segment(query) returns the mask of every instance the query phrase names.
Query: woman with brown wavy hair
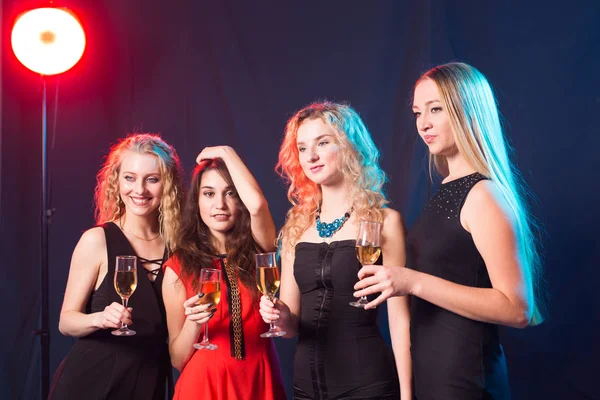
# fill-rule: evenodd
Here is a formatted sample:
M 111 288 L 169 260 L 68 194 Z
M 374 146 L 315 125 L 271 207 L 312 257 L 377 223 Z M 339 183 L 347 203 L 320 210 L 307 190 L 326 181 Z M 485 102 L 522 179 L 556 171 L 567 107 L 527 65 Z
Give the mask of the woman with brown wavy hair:
M 274 250 L 276 231 L 266 200 L 253 176 L 233 149 L 226 146 L 204 148 L 197 158 L 199 164 L 194 172 L 173 257 L 165 263 L 165 281 L 163 287 L 169 333 L 169 347 L 173 366 L 182 372 L 175 389 L 175 399 L 222 399 L 231 400 L 254 399 L 277 400 L 285 398 L 278 360 L 272 339 L 264 339 L 258 336 L 268 328 L 259 316 L 254 254 Z M 199 278 L 202 267 L 220 270 L 221 301 L 218 306 L 210 304 L 198 305 Z M 213 350 L 195 350 L 193 344 L 198 341 L 204 324 L 208 324 L 212 343 L 218 347 Z
M 73 253 L 59 325 L 62 334 L 79 338 L 57 372 L 49 399 L 83 398 L 88 399 L 164 399 L 167 381 L 171 370 L 168 358 L 165 312 L 160 290 L 163 278 L 161 266 L 170 251 L 177 243 L 175 235 L 180 221 L 180 201 L 182 196 L 180 162 L 175 149 L 166 143 L 158 135 L 136 134 L 127 137 L 112 147 L 102 168 L 98 173 L 95 194 L 97 226 L 84 232 Z M 118 255 L 134 255 L 138 257 L 137 287 L 129 300 L 129 307 L 125 309 L 114 288 L 115 260 Z M 121 327 L 122 323 L 132 326 L 137 335 L 125 338 L 112 335 L 111 331 Z

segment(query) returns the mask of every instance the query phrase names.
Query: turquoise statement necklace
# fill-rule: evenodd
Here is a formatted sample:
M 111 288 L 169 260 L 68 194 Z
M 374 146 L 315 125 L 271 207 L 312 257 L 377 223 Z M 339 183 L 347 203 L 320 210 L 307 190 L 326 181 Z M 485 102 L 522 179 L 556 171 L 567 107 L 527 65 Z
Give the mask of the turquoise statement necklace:
M 354 208 L 351 208 L 341 217 L 334 220 L 333 222 L 329 223 L 322 222 L 320 219 L 320 206 L 316 213 L 316 228 L 320 238 L 329 238 L 335 234 L 343 225 L 350 216 L 350 215 Z

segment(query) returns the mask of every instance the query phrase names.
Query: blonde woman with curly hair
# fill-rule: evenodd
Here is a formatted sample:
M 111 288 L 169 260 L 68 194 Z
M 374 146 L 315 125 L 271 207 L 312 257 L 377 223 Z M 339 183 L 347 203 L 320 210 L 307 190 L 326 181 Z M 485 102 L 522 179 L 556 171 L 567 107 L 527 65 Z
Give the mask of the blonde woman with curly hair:
M 279 330 L 286 332 L 285 337 L 298 337 L 294 371 L 294 399 L 350 398 L 371 399 L 390 399 L 411 398 L 408 308 L 405 298 L 395 298 L 387 304 L 393 339 L 393 352 L 385 342 L 376 324 L 377 311 L 351 307 L 357 274 L 361 266 L 356 256 L 356 239 L 360 220 L 382 222 L 382 251 L 385 261 L 403 265 L 405 260 L 403 223 L 400 214 L 388 207 L 382 188 L 386 178 L 378 163 L 379 153 L 359 115 L 348 105 L 319 101 L 297 112 L 288 122 L 279 155 L 278 170 L 289 184 L 288 197 L 292 205 L 281 233 L 281 294 L 274 304 L 264 295 L 261 299 L 261 314 L 266 323 L 274 322 Z
M 431 165 L 443 178 L 439 191 L 431 198 L 410 230 L 407 240 L 407 268 L 387 267 L 397 265 L 384 259 L 386 266 L 364 266 L 359 275 L 366 278 L 356 285 L 356 296 L 382 293 L 370 306 L 374 306 L 391 297 L 411 295 L 411 347 L 415 394 L 418 399 L 510 399 L 510 393 L 506 363 L 498 332 L 499 325 L 521 328 L 542 323 L 543 315 L 538 286 L 539 264 L 535 241 L 535 224 L 526 206 L 524 185 L 509 157 L 509 150 L 502 131 L 496 101 L 487 79 L 475 67 L 462 63 L 451 63 L 436 67 L 424 74 L 415 85 L 413 107 L 418 132 L 429 149 Z
M 179 159 L 175 150 L 157 135 L 147 134 L 136 134 L 127 137 L 112 147 L 102 168 L 98 173 L 95 194 L 97 226 L 84 232 L 73 253 L 59 324 L 59 329 L 63 335 L 79 338 L 57 371 L 49 399 L 85 398 L 90 399 L 164 399 L 170 371 L 165 313 L 161 292 L 163 277 L 162 264 L 176 244 L 175 234 L 179 226 L 182 191 Z M 114 288 L 115 260 L 117 255 L 134 255 L 138 257 L 137 288 L 129 300 L 129 307 L 125 308 Z M 111 331 L 120 328 L 122 324 L 131 325 L 137 334 L 126 338 L 112 335 Z

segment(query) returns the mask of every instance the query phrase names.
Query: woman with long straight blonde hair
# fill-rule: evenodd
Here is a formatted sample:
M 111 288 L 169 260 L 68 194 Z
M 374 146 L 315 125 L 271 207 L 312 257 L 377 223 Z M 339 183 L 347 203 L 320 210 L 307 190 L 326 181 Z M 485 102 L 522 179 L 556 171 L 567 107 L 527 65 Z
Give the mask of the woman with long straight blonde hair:
M 539 295 L 539 263 L 535 240 L 536 226 L 526 206 L 524 184 L 509 157 L 509 148 L 505 141 L 494 96 L 487 80 L 476 68 L 463 63 L 451 63 L 436 67 L 421 76 L 415 85 L 413 107 L 417 130 L 430 151 L 430 168 L 444 177 L 439 191 L 431 198 L 410 230 L 407 239 L 407 268 L 365 266 L 358 275 L 364 279 L 356 285 L 356 296 L 382 292 L 369 306 L 374 306 L 391 297 L 411 295 L 411 347 L 415 395 L 420 399 L 509 399 L 510 395 L 505 359 L 498 335 L 498 325 L 522 328 L 543 322 L 542 306 Z
M 319 102 L 308 105 L 294 114 L 288 122 L 279 155 L 278 171 L 289 183 L 288 197 L 292 205 L 281 233 L 281 262 L 282 270 L 280 299 L 273 302 L 263 295 L 261 302 L 261 313 L 265 322 L 274 322 L 279 331 L 285 332 L 285 337 L 298 337 L 294 370 L 294 399 L 386 399 L 411 398 L 408 305 L 405 298 L 395 298 L 388 302 L 388 315 L 393 338 L 393 352 L 384 341 L 376 323 L 377 311 L 351 307 L 354 286 L 360 266 L 356 251 L 356 239 L 361 219 L 382 224 L 382 255 L 390 263 L 403 265 L 405 260 L 403 224 L 399 212 L 386 207 L 387 202 L 382 189 L 386 176 L 379 166 L 379 152 L 359 115 L 348 105 L 328 102 Z

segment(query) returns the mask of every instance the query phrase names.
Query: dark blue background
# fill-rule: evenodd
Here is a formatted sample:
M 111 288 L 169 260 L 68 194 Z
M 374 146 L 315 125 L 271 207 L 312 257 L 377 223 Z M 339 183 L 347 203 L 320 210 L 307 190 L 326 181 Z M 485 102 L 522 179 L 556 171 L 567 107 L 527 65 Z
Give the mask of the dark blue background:
M 403 213 L 409 227 L 427 198 L 426 150 L 417 137 L 410 110 L 412 87 L 419 74 L 437 63 L 459 60 L 469 62 L 486 74 L 496 91 L 508 135 L 516 150 L 516 161 L 539 201 L 532 207 L 546 230 L 543 253 L 550 298 L 550 319 L 543 326 L 521 330 L 502 330 L 514 399 L 598 399 L 599 318 L 597 288 L 599 274 L 597 185 L 600 102 L 599 2 L 595 1 L 327 1 L 322 2 L 244 1 L 66 0 L 55 4 L 69 7 L 80 16 L 88 36 L 88 46 L 81 62 L 65 75 L 48 80 L 51 190 L 52 205 L 57 211 L 50 228 L 50 275 L 51 373 L 70 349 L 73 339 L 59 335 L 57 324 L 72 251 L 81 233 L 93 224 L 91 199 L 97 170 L 111 143 L 131 131 L 159 132 L 177 148 L 187 171 L 191 171 L 196 154 L 206 145 L 233 145 L 256 175 L 268 199 L 277 225 L 281 227 L 288 205 L 283 184 L 273 171 L 286 119 L 297 109 L 316 98 L 350 102 L 364 119 L 382 153 L 382 164 L 391 179 L 386 189 L 394 207 Z M 40 303 L 39 278 L 41 91 L 40 79 L 17 63 L 10 49 L 10 29 L 17 14 L 41 2 L 4 0 L 2 20 L 2 65 L 0 149 L 0 226 L 3 362 L 1 368 L 0 399 L 38 399 L 40 347 L 32 332 L 38 325 Z M 278 340 L 283 371 L 289 389 L 294 342 Z

